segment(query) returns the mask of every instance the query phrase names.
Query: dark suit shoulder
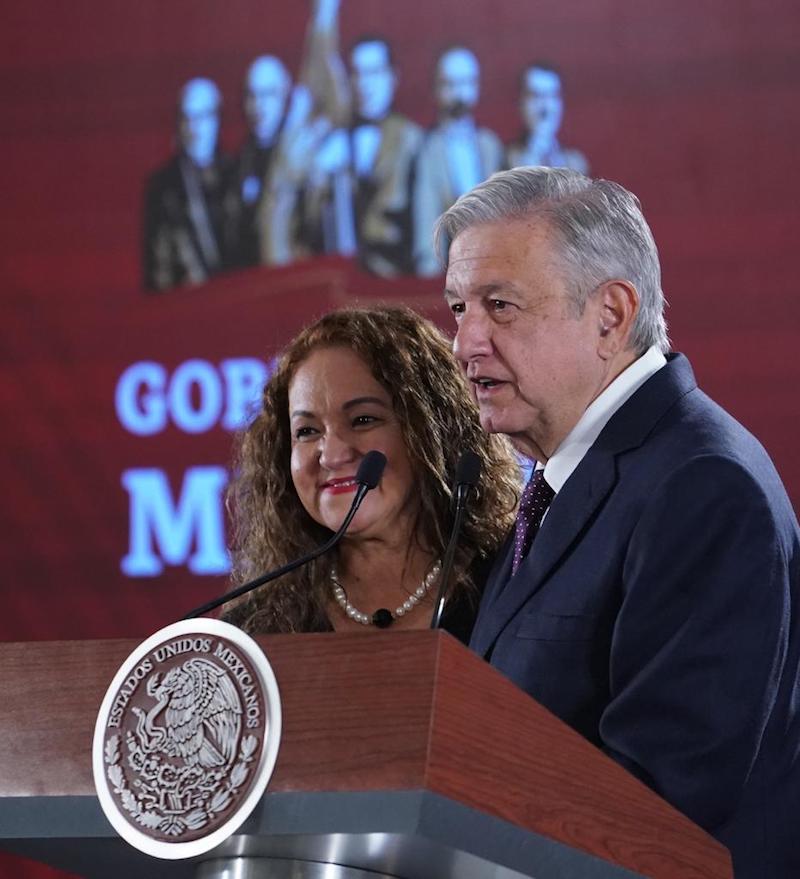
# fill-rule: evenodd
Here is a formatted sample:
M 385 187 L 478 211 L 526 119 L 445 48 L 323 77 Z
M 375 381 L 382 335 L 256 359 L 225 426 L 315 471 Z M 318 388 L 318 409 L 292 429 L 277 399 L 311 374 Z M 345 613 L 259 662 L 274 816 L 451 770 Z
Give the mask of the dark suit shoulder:
M 761 443 L 729 413 L 698 388 L 687 359 L 678 354 L 648 380 L 615 414 L 604 429 L 587 458 L 587 466 L 591 466 L 595 457 L 610 453 L 616 457 L 618 472 L 631 496 L 652 496 L 662 482 L 674 479 L 696 480 L 695 490 L 715 481 L 738 485 L 740 490 L 762 493 L 783 512 L 790 513 L 791 507 L 776 469 Z

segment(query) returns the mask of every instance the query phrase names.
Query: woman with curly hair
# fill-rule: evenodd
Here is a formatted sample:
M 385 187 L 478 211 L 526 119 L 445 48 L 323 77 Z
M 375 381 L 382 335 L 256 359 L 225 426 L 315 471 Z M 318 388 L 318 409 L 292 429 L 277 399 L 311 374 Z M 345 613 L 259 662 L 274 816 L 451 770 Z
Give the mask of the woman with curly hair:
M 239 439 L 228 503 L 233 522 L 233 582 L 238 585 L 313 549 L 339 528 L 352 502 L 358 465 L 369 449 L 384 452 L 388 461 L 379 486 L 367 494 L 338 549 L 228 605 L 224 618 L 253 633 L 367 630 L 370 626 L 391 624 L 393 628 L 426 628 L 429 624 L 451 521 L 451 488 L 458 457 L 469 448 L 481 459 L 482 475 L 467 512 L 453 567 L 443 625 L 465 641 L 468 636 L 487 563 L 510 530 L 518 497 L 519 469 L 506 441 L 481 431 L 476 406 L 447 339 L 435 326 L 406 307 L 346 308 L 329 314 L 301 332 L 287 347 L 264 389 L 260 411 Z

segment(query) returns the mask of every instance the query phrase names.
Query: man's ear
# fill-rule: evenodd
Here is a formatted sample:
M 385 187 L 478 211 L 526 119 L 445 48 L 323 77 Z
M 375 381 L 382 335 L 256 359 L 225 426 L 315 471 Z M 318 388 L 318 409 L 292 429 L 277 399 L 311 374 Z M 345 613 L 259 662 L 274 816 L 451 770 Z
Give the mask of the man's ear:
M 628 347 L 632 325 L 639 308 L 640 301 L 638 292 L 633 284 L 626 280 L 613 280 L 602 283 L 592 295 L 596 300 L 596 313 L 598 324 L 598 353 L 603 360 L 610 359 Z

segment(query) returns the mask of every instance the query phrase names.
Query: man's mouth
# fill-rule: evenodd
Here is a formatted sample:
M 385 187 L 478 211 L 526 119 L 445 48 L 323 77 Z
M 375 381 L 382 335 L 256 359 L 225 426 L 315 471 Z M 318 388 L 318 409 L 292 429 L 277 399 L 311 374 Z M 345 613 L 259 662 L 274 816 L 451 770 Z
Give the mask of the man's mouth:
M 476 386 L 478 394 L 487 393 L 507 382 L 489 377 L 479 377 L 471 379 L 472 383 Z

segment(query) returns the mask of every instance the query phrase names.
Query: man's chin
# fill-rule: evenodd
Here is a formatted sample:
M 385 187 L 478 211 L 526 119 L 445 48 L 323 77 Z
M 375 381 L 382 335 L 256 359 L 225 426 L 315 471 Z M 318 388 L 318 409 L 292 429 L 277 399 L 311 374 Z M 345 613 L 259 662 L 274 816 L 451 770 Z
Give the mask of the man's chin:
M 482 429 L 487 433 L 507 433 L 507 426 L 503 418 L 498 413 L 490 412 L 485 413 L 481 412 L 479 418 Z
M 496 433 L 497 431 L 494 427 L 494 420 L 492 415 L 481 412 L 479 416 L 480 425 L 484 432 L 489 433 Z
M 481 427 L 484 432 L 491 434 L 502 434 L 510 439 L 516 447 L 516 441 L 524 443 L 528 433 L 528 425 L 519 423 L 519 420 L 515 421 L 507 417 L 503 417 L 503 413 L 493 412 L 485 412 L 481 411 L 479 417 Z

